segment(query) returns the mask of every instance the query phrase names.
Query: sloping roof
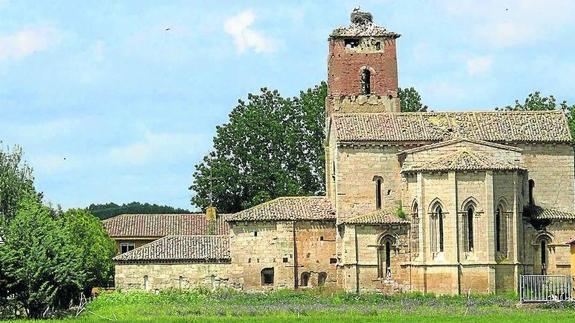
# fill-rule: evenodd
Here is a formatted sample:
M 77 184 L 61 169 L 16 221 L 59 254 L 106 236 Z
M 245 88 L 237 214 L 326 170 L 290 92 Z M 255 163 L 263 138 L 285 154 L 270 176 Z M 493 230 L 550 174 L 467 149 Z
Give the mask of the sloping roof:
M 376 211 L 344 220 L 343 223 L 350 224 L 408 224 L 409 222 L 408 220 L 402 219 L 394 214 L 390 214 L 389 211 L 383 210 L 378 210 Z
M 332 206 L 330 201 L 325 197 L 313 196 L 307 197 L 281 197 L 228 216 L 226 221 L 263 221 L 294 220 L 336 220 L 335 211 Z
M 488 155 L 478 153 L 468 149 L 461 149 L 450 154 L 445 154 L 434 160 L 423 163 L 414 163 L 402 168 L 401 172 L 440 171 L 457 171 L 480 170 L 522 170 L 518 163 L 514 163 L 500 159 L 496 159 Z
M 226 214 L 222 214 L 218 216 L 214 230 L 210 232 L 209 222 L 206 218 L 205 214 L 123 214 L 104 220 L 103 224 L 108 233 L 111 237 L 161 237 L 169 235 L 202 235 L 206 234 L 227 235 L 229 232 L 229 226 L 225 220 Z
M 529 211 L 532 217 L 539 220 L 545 219 L 554 220 L 575 220 L 575 213 L 561 211 L 559 210 L 547 208 L 543 208 L 539 206 L 534 206 L 529 208 Z
M 462 137 L 425 145 L 421 146 L 404 150 L 396 154 L 399 155 L 403 155 L 426 151 L 435 149 L 460 143 L 469 143 L 498 149 L 514 151 L 522 153 L 523 149 L 517 147 L 501 144 L 481 140 L 471 139 Z
M 495 111 L 491 112 L 442 112 L 376 113 L 334 114 L 333 120 L 338 142 L 372 141 L 387 141 L 391 142 L 414 141 L 438 141 L 447 140 L 459 137 L 464 137 L 475 140 L 481 140 L 495 142 L 544 142 L 567 143 L 571 142 L 571 136 L 565 115 L 560 111 Z
M 230 261 L 229 236 L 224 236 L 206 235 L 202 236 L 192 235 L 175 235 L 173 236 L 167 236 L 120 255 L 113 257 L 115 261 L 200 261 L 206 262 L 213 261 Z

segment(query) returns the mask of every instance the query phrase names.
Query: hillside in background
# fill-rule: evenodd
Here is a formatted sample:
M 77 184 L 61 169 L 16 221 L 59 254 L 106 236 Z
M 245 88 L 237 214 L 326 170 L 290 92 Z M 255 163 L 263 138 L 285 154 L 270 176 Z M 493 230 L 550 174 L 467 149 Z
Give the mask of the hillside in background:
M 162 205 L 134 202 L 120 205 L 110 202 L 112 203 L 100 204 L 92 204 L 86 209 L 95 216 L 103 220 L 120 214 L 156 214 L 160 213 L 165 214 L 177 214 L 190 213 L 189 210 Z

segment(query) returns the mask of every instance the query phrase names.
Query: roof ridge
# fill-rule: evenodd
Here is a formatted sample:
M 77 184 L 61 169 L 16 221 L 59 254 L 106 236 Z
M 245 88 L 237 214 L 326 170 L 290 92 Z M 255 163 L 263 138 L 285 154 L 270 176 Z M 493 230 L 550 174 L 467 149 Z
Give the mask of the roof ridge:
M 344 116 L 348 116 L 377 115 L 432 115 L 447 114 L 451 115 L 458 114 L 563 114 L 562 110 L 500 110 L 480 111 L 472 110 L 470 111 L 450 111 L 416 112 L 392 112 L 388 111 L 376 112 L 359 112 L 355 113 L 337 112 L 333 113 L 332 116 L 339 117 Z

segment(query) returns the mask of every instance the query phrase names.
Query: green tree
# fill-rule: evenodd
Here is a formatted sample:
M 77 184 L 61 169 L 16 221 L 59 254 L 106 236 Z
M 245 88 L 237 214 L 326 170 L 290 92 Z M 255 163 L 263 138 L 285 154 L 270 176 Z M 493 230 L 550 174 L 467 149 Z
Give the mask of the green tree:
M 414 87 L 408 88 L 399 88 L 398 94 L 400 99 L 401 111 L 404 112 L 427 112 L 428 107 L 422 104 L 421 100 L 422 100 L 420 95 Z
M 98 204 L 91 204 L 86 210 L 95 216 L 103 220 L 120 214 L 160 214 L 158 213 L 167 214 L 177 214 L 190 213 L 189 210 L 162 205 L 135 202 L 119 205 L 114 203 Z
M 79 249 L 83 270 L 86 274 L 86 278 L 83 282 L 84 291 L 88 292 L 93 287 L 98 286 L 102 286 L 108 283 L 113 272 L 114 266 L 112 259 L 116 251 L 114 242 L 109 237 L 100 220 L 96 217 L 85 210 L 81 209 L 71 209 L 58 216 L 59 226 L 68 232 L 69 242 L 74 244 Z
M 214 204 L 222 212 L 235 212 L 280 196 L 321 194 L 324 190 L 324 151 L 323 146 L 325 137 L 323 129 L 325 121 L 324 104 L 327 93 L 327 86 L 323 81 L 320 85 L 302 92 L 295 98 L 283 98 L 278 91 L 273 91 L 263 88 L 259 94 L 249 94 L 247 102 L 240 100 L 230 114 L 228 123 L 217 127 L 214 139 L 214 150 L 197 165 L 192 184 L 190 188 L 195 193 L 191 200 L 194 205 L 204 208 L 210 204 L 210 193 Z
M 572 135 L 575 139 L 575 105 L 570 105 L 564 100 L 559 103 L 553 95 L 546 97 L 541 95 L 539 90 L 528 95 L 523 102 L 516 100 L 514 105 L 509 105 L 502 108 L 496 108 L 496 110 L 511 111 L 533 111 L 556 110 L 560 110 L 564 112 L 568 119 L 569 127 Z
M 22 150 L 19 146 L 15 146 L 11 151 L 8 147 L 5 151 L 0 146 L 0 220 L 8 220 L 16 214 L 20 201 L 23 196 L 30 194 L 36 194 L 33 183 L 34 180 L 31 167 L 23 160 L 23 154 Z
M 67 306 L 70 300 L 80 292 L 87 277 L 82 262 L 81 248 L 76 245 L 77 241 L 73 241 L 69 232 L 62 227 L 54 217 L 51 210 L 38 202 L 35 196 L 28 196 L 22 199 L 20 206 L 15 216 L 6 227 L 4 244 L 0 245 L 0 261 L 3 273 L 7 280 L 5 288 L 8 292 L 10 299 L 26 309 L 28 316 L 32 318 L 39 318 L 48 307 L 59 308 Z

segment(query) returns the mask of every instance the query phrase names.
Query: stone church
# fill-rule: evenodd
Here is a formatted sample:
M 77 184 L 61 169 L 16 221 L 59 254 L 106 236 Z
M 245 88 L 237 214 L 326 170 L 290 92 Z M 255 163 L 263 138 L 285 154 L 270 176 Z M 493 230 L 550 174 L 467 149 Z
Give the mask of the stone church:
M 195 215 L 206 229 L 186 230 L 185 216 L 152 215 L 121 216 L 105 221 L 106 228 L 120 244 L 139 239 L 138 227 L 153 238 L 116 256 L 116 288 L 121 289 L 142 289 L 187 288 L 202 285 L 250 290 L 327 287 L 354 292 L 370 291 L 393 292 L 419 291 L 444 294 L 501 292 L 516 290 L 520 274 L 570 274 L 569 242 L 575 234 L 575 179 L 574 150 L 566 116 L 560 111 L 506 112 L 436 112 L 401 113 L 398 95 L 398 68 L 396 47 L 399 35 L 373 23 L 371 13 L 353 11 L 350 26 L 335 29 L 329 36 L 328 79 L 329 92 L 326 101 L 326 197 L 282 197 L 234 214 L 215 216 Z M 162 228 L 162 234 L 155 234 L 155 228 Z

